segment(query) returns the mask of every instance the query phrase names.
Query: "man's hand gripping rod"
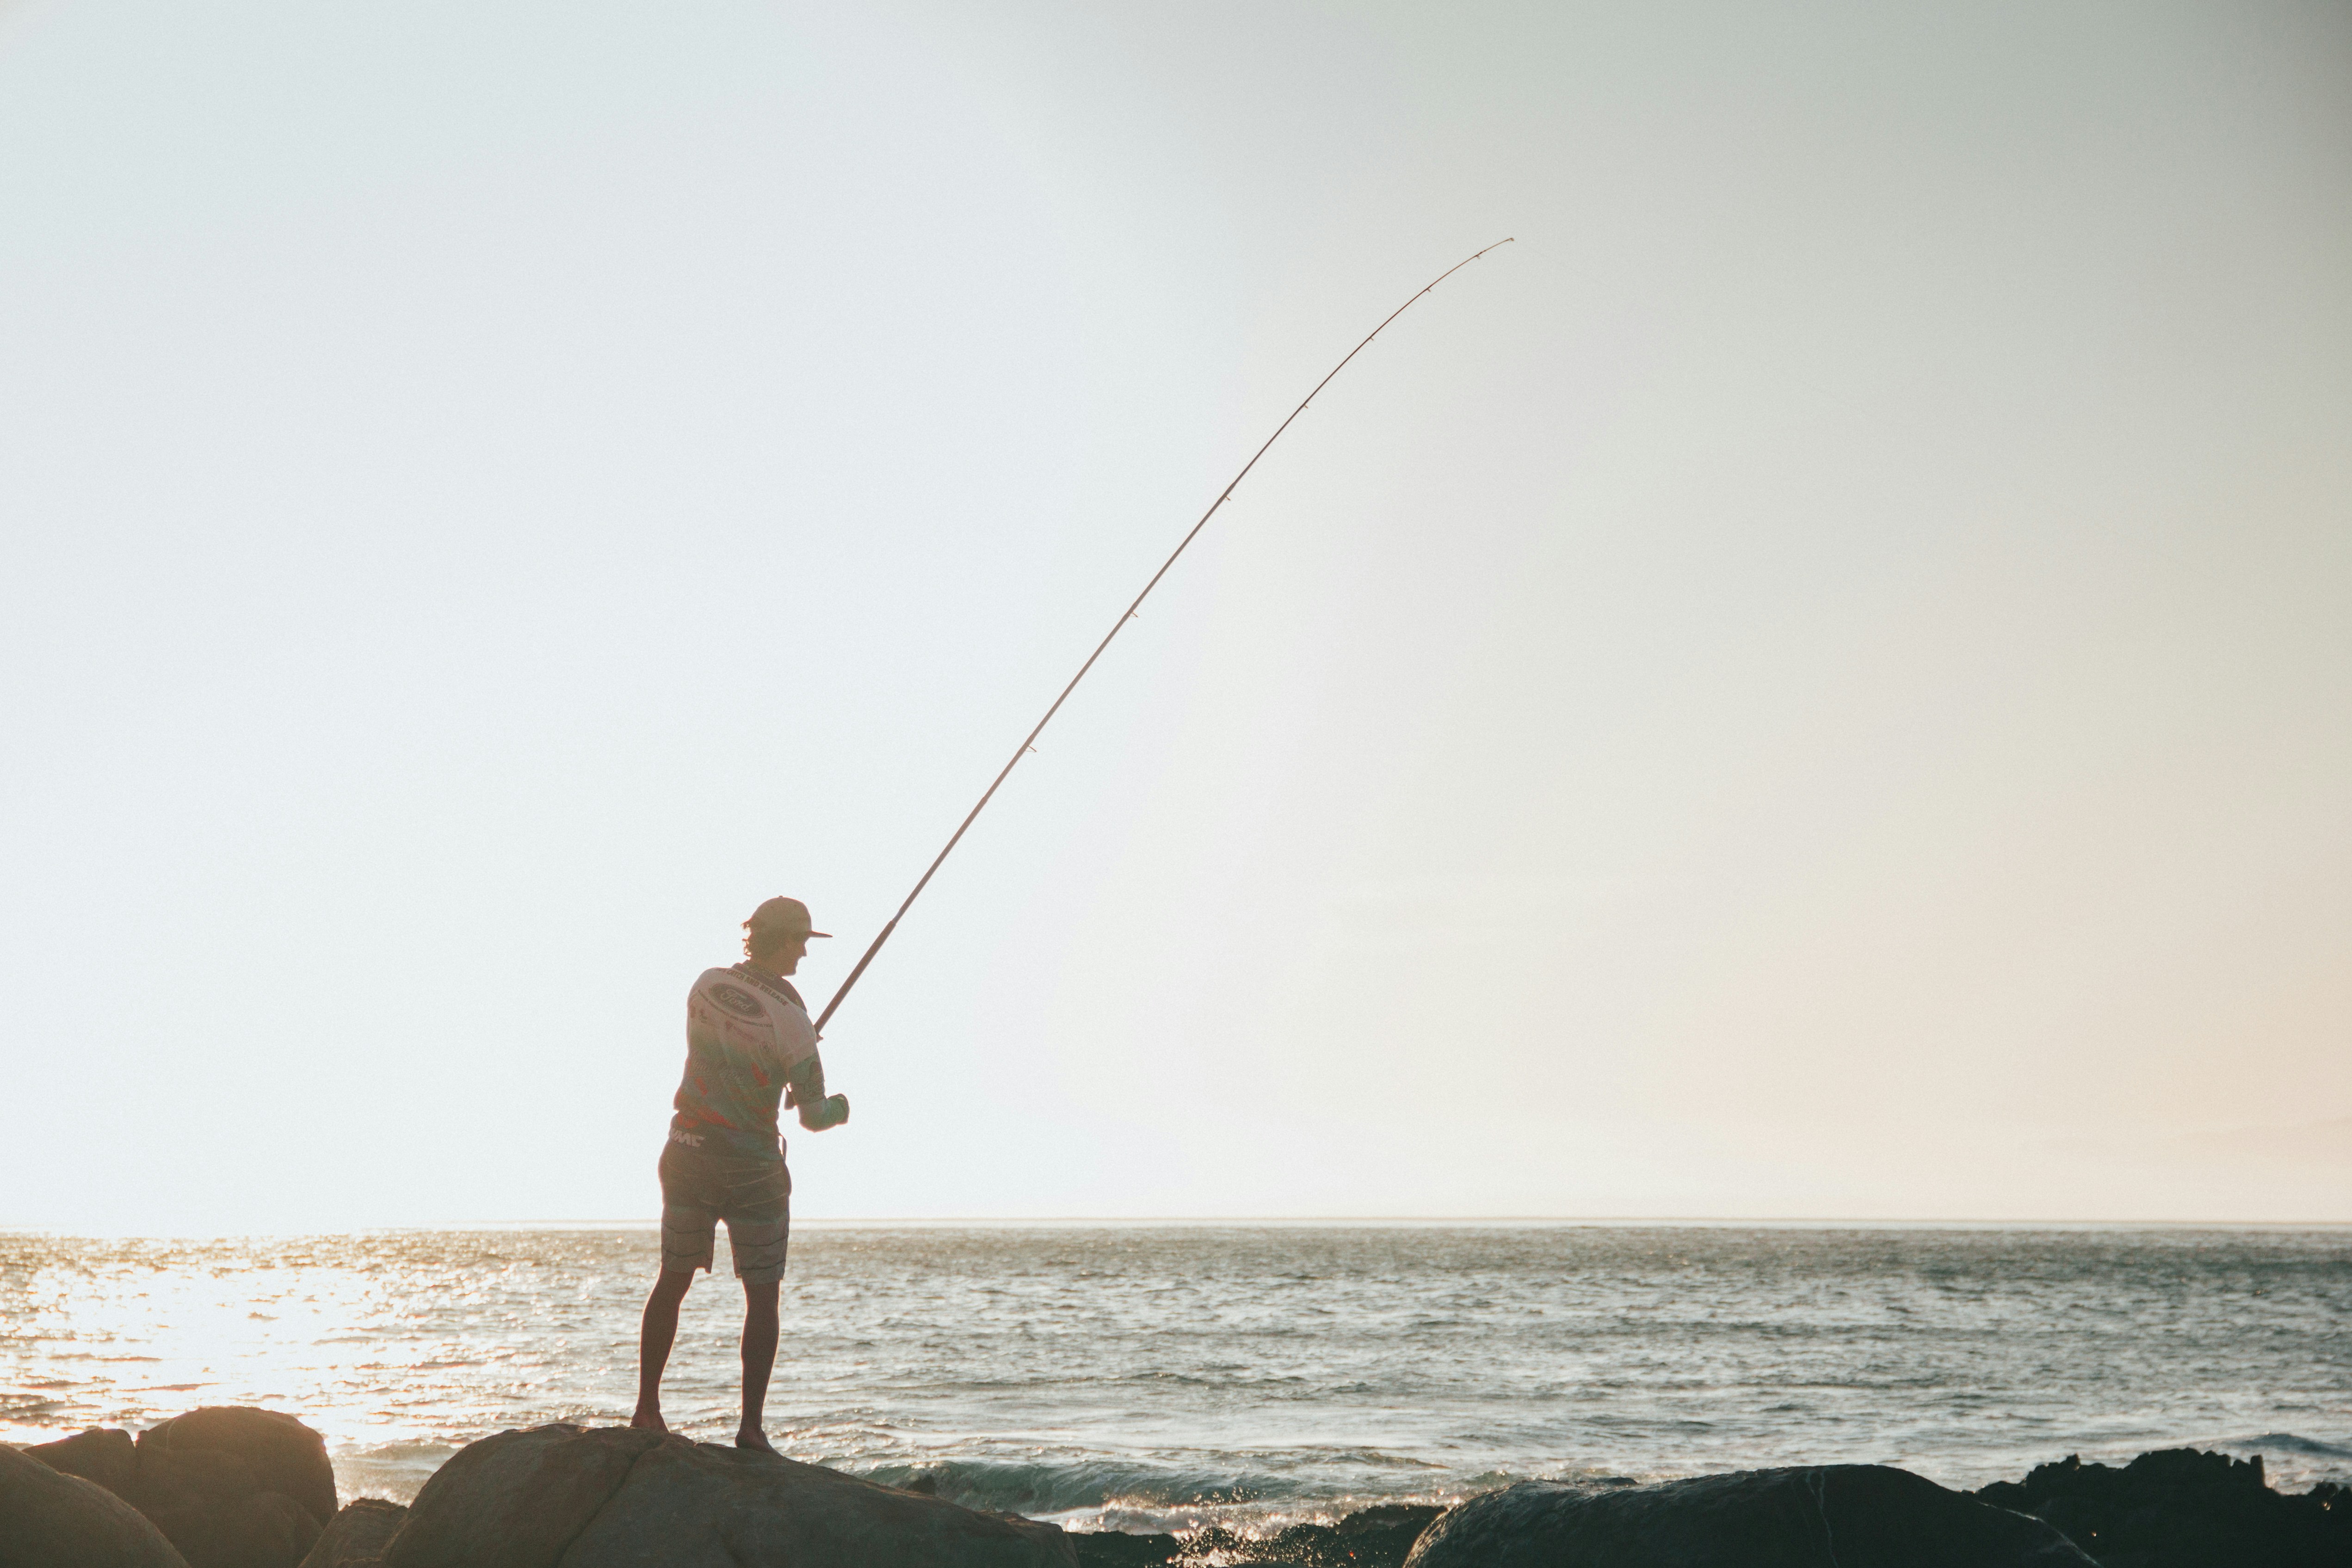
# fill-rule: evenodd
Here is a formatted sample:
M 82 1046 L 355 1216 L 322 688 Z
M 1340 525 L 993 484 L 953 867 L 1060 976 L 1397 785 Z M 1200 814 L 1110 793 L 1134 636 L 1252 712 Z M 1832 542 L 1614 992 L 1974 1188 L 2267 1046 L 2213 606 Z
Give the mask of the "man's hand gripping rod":
M 1395 310 L 1328 373 L 1261 447 L 1186 534 L 1025 737 L 891 917 L 881 929 L 816 1020 L 815 1032 L 819 1035 L 941 865 L 1047 724 L 1148 596 L 1263 456 L 1331 380 L 1390 323 L 1451 275 L 1512 238 L 1485 247 L 1449 268 Z

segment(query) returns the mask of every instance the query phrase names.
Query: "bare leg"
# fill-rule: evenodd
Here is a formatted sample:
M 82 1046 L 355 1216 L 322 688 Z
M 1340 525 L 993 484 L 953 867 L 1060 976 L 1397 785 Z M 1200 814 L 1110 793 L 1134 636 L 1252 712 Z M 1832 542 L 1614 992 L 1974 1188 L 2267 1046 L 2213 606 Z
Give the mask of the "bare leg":
M 680 1304 L 693 1283 L 694 1271 L 661 1272 L 646 1303 L 641 1322 L 640 1381 L 637 1406 L 630 1424 L 634 1427 L 666 1433 L 667 1429 L 660 1412 L 659 1386 L 677 1334 Z
M 779 1282 L 745 1283 L 746 1312 L 740 1354 L 744 1372 L 742 1417 L 736 1441 L 738 1447 L 775 1453 L 763 1430 L 764 1403 L 779 1341 Z

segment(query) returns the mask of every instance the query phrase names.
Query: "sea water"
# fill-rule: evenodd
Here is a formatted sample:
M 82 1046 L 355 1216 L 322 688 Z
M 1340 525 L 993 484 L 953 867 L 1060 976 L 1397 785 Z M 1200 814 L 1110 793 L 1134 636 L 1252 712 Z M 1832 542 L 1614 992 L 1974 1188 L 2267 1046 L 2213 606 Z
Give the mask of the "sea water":
M 1216 1521 L 1249 1532 L 1390 1500 L 1444 1501 L 1520 1477 L 1654 1478 L 1770 1464 L 1885 1461 L 1965 1488 L 2074 1453 L 2108 1461 L 2180 1444 L 2263 1456 L 2278 1485 L 2352 1480 L 2352 1231 L 1547 1225 L 802 1225 L 794 1232 L 768 1429 L 790 1456 L 1082 1528 L 1181 1529 Z M 637 1312 L 657 1267 L 655 1232 L 617 1226 L 181 1241 L 0 1236 L 0 1438 L 39 1442 L 94 1425 L 138 1427 L 200 1404 L 255 1404 L 296 1413 L 327 1436 L 345 1493 L 406 1499 L 461 1444 L 512 1426 L 625 1420 L 634 1401 Z M 721 1266 L 689 1296 L 664 1397 L 673 1428 L 718 1441 L 733 1435 L 741 1302 Z

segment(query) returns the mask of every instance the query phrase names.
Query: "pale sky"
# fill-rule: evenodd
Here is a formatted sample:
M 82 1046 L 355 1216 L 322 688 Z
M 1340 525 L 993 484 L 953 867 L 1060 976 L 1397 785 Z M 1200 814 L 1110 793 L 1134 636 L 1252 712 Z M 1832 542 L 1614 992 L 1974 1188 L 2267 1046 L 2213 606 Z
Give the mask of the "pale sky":
M 1276 447 L 1045 734 L 834 1022 L 824 1052 L 853 1122 L 791 1147 L 804 1215 L 1643 1215 L 2352 1220 L 2352 10 L 2339 5 L 886 5 L 148 4 L 0 9 L 0 1224 L 139 1232 L 649 1216 L 688 986 L 765 895 L 802 896 L 831 931 L 801 976 L 821 1001 L 1116 613 L 1282 415 L 1385 312 L 1465 254 L 1517 237 L 1411 310 Z

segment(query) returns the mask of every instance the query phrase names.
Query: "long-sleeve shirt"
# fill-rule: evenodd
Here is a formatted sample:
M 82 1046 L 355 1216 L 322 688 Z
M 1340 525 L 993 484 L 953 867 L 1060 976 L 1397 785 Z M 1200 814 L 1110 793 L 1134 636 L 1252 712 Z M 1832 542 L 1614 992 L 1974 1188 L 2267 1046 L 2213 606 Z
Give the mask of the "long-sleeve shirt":
M 823 1076 L 814 1030 L 804 1004 L 789 981 L 746 963 L 708 970 L 696 981 L 688 999 L 688 1056 L 670 1128 L 675 1141 L 731 1153 L 782 1155 L 777 1108 L 789 1081 L 823 1097 Z

